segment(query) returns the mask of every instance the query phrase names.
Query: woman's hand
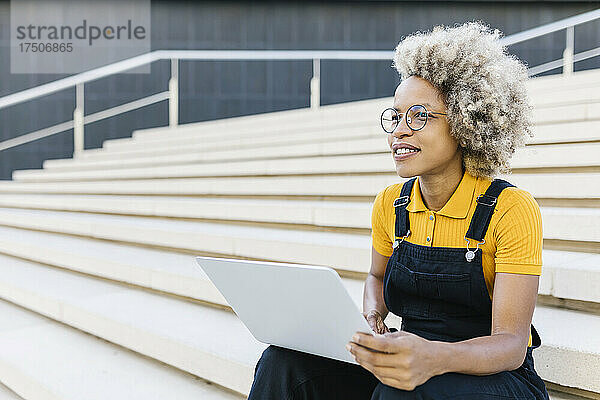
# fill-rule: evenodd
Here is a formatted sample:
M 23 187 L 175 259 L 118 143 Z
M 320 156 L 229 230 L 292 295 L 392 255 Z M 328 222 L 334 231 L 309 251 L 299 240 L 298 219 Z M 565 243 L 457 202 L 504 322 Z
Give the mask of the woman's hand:
M 379 334 L 383 334 L 390 331 L 386 325 L 382 316 L 378 311 L 373 309 L 367 312 L 362 313 L 371 328 L 375 332 Z
M 429 341 L 411 333 L 400 331 L 377 336 L 360 332 L 356 333 L 347 347 L 353 356 L 356 362 L 376 376 L 383 383 L 392 387 L 409 391 L 424 383 L 433 376 L 444 373 L 436 362 L 434 342 Z

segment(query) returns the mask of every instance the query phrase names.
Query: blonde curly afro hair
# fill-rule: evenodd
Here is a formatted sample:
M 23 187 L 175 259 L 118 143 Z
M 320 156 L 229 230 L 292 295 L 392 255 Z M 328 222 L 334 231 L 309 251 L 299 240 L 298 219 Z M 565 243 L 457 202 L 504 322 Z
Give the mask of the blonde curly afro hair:
M 454 27 L 436 26 L 429 32 L 416 32 L 404 38 L 396 47 L 392 67 L 396 68 L 402 80 L 414 75 L 427 80 L 440 91 L 447 109 L 451 135 L 457 139 L 462 152 L 464 168 L 473 176 L 491 178 L 500 173 L 511 173 L 509 161 L 517 148 L 525 145 L 528 137 L 534 137 L 531 131 L 532 109 L 527 95 L 526 82 L 528 78 L 527 68 L 518 58 L 509 54 L 498 40 L 502 33 L 496 29 L 492 30 L 479 21 L 471 21 Z

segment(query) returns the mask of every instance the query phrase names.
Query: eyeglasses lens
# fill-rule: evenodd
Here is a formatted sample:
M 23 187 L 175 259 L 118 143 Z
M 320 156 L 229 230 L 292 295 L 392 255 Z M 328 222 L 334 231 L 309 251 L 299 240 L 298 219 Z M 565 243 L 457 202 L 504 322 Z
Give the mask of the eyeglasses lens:
M 383 111 L 381 118 L 381 125 L 385 132 L 389 133 L 393 133 L 397 126 L 400 118 L 400 115 L 392 108 L 388 108 Z
M 407 122 L 410 128 L 414 130 L 418 130 L 422 129 L 425 125 L 427 121 L 427 112 L 424 107 L 419 105 L 415 105 L 408 110 L 407 117 Z
M 427 121 L 427 111 L 423 106 L 415 105 L 410 107 L 406 116 L 406 122 L 409 128 L 413 130 L 419 130 L 423 128 Z M 389 108 L 384 110 L 381 116 L 381 125 L 385 132 L 389 133 L 393 133 L 402 119 L 403 115 L 399 113 L 393 108 Z

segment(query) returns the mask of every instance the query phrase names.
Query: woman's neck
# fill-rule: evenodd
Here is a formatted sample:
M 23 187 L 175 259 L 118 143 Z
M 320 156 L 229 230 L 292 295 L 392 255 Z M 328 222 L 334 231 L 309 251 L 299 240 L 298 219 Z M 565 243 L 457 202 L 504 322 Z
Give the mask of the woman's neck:
M 449 168 L 440 174 L 430 175 L 421 175 L 418 179 L 423 201 L 428 209 L 432 211 L 440 211 L 448 201 L 460 183 L 465 172 L 464 167 L 461 165 L 459 169 L 453 168 Z

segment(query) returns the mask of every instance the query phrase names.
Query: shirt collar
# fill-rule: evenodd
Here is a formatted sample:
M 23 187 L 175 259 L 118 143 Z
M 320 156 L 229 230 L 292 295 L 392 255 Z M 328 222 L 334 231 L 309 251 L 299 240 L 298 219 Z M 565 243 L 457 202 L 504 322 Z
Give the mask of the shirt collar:
M 466 218 L 471 205 L 472 204 L 477 178 L 465 171 L 459 184 L 447 202 L 442 209 L 436 212 L 437 214 L 455 218 Z M 417 177 L 413 186 L 410 202 L 406 209 L 410 212 L 429 211 L 429 210 L 425 205 L 421 193 L 419 183 L 419 178 Z

